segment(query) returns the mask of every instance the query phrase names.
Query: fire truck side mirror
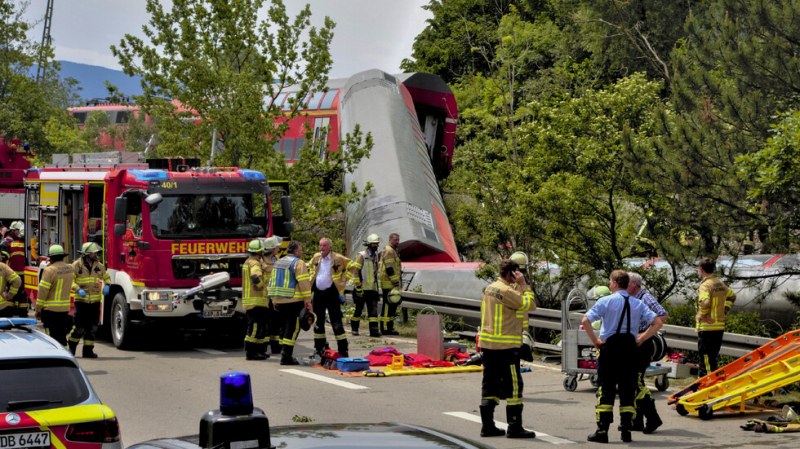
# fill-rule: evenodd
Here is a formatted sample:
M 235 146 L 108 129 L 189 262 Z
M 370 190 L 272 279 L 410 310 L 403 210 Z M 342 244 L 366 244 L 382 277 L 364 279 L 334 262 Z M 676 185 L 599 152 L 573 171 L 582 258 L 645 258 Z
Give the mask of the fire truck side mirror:
M 292 221 L 292 209 L 291 198 L 288 194 L 281 197 L 281 207 L 284 220 L 287 223 Z
M 159 204 L 163 201 L 163 197 L 161 193 L 154 193 L 149 195 L 145 198 L 145 202 L 149 205 L 151 210 L 152 210 Z
M 126 225 L 123 223 L 117 223 L 116 225 L 115 223 L 113 230 L 114 234 L 120 236 L 124 236 L 126 233 Z
M 123 224 L 126 218 L 127 206 L 127 198 L 123 197 L 116 197 L 114 204 L 114 218 L 116 222 L 120 223 L 121 221 Z

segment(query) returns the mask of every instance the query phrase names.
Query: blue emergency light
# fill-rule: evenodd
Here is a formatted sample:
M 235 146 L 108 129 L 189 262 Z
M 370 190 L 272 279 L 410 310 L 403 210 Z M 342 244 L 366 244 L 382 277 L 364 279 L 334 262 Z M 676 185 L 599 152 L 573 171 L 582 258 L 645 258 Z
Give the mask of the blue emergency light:
M 37 322 L 36 319 L 30 318 L 0 318 L 0 330 L 5 330 L 15 328 L 30 326 L 35 326 Z
M 260 172 L 255 170 L 243 169 L 239 169 L 238 171 L 241 176 L 246 180 L 257 181 L 266 181 L 266 178 L 264 174 Z
M 253 402 L 250 378 L 249 374 L 245 372 L 229 372 L 220 376 L 220 410 L 223 415 L 242 415 L 252 413 L 253 409 Z

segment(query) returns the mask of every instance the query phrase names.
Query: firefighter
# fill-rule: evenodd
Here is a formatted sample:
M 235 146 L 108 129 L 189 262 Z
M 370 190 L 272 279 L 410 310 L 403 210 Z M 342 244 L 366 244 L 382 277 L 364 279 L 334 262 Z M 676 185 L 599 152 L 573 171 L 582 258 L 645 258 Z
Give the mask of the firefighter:
M 653 343 L 649 340 L 640 346 L 640 363 L 637 381 L 637 389 L 634 402 L 636 410 L 633 426 L 633 431 L 642 431 L 646 434 L 650 434 L 663 424 L 655 405 L 655 400 L 652 396 L 644 380 L 646 371 L 650 364 L 654 352 Z M 629 283 L 627 291 L 632 298 L 637 298 L 656 314 L 656 319 L 661 321 L 662 327 L 668 319 L 668 313 L 661 305 L 656 298 L 642 288 L 642 278 L 640 274 L 635 272 L 629 272 Z M 645 425 L 644 418 L 648 419 Z M 639 329 L 643 331 L 647 329 Z
M 82 353 L 82 358 L 98 358 L 93 350 L 95 342 L 95 337 L 100 321 L 100 310 L 102 298 L 109 292 L 110 277 L 103 264 L 98 261 L 98 253 L 102 250 L 96 242 L 85 242 L 81 249 L 82 256 L 72 264 L 74 271 L 74 282 L 78 289 L 78 293 L 75 297 L 75 306 L 74 325 L 68 339 L 69 350 L 75 356 L 77 346 L 82 338 L 84 342 Z
M 379 269 L 379 275 L 383 299 L 382 311 L 380 320 L 380 333 L 384 335 L 400 335 L 394 328 L 394 323 L 397 310 L 401 302 L 400 289 L 401 291 L 401 262 L 397 250 L 399 246 L 399 234 L 392 232 L 389 236 L 389 241 L 380 258 Z
M 278 259 L 282 239 L 276 235 L 263 240 L 264 248 L 264 252 L 262 256 L 262 269 L 265 281 L 268 285 L 273 268 Z M 274 305 L 271 300 L 268 303 L 269 310 L 268 317 L 268 339 L 269 345 L 272 355 L 279 355 L 281 351 L 280 337 L 282 328 L 279 314 L 275 309 Z
M 370 234 L 364 242 L 365 249 L 358 254 L 351 268 L 351 275 L 354 288 L 353 296 L 355 307 L 351 320 L 352 335 L 358 336 L 361 317 L 364 308 L 366 304 L 370 337 L 380 337 L 378 313 L 378 304 L 380 300 L 378 276 L 379 258 L 378 251 L 380 243 L 380 237 L 376 234 Z
M 736 299 L 734 291 L 720 280 L 715 274 L 716 268 L 715 260 L 708 258 L 702 258 L 699 264 L 699 274 L 702 280 L 698 292 L 696 322 L 696 328 L 698 336 L 698 352 L 701 358 L 699 366 L 699 378 L 717 370 L 719 354 L 725 328 L 726 318 Z
M 10 225 L 5 238 L 0 248 L 4 248 L 9 253 L 7 264 L 21 279 L 24 278 L 24 269 L 26 265 L 25 245 L 22 233 L 24 226 L 22 221 L 14 221 Z M 14 297 L 8 299 L 10 306 L 14 311 L 12 316 L 28 317 L 28 299 L 24 289 L 19 289 Z
M 43 270 L 39 284 L 36 305 L 36 318 L 41 320 L 46 333 L 62 345 L 67 348 L 67 334 L 72 326 L 72 321 L 69 315 L 70 299 L 74 284 L 74 270 L 73 266 L 65 263 L 66 253 L 61 245 L 55 244 L 50 246 L 48 251 L 49 265 Z
M 298 360 L 293 357 L 294 346 L 300 330 L 299 316 L 302 308 L 309 308 L 311 300 L 311 293 L 310 276 L 305 262 L 301 259 L 303 252 L 301 244 L 296 241 L 291 241 L 287 248 L 287 255 L 281 258 L 275 263 L 270 278 L 268 295 L 280 317 L 282 327 L 281 342 L 281 365 L 299 365 Z
M 662 325 L 661 321 L 655 319 L 657 315 L 639 300 L 630 300 L 627 290 L 629 279 L 627 272 L 615 269 L 610 276 L 610 288 L 614 293 L 599 299 L 582 318 L 582 325 L 590 340 L 600 352 L 598 359 L 598 379 L 600 384 L 595 412 L 597 430 L 586 438 L 589 442 L 608 443 L 608 431 L 613 419 L 613 409 L 615 398 L 618 393 L 620 400 L 620 424 L 621 438 L 623 442 L 632 442 L 631 432 L 635 413 L 634 400 L 637 387 L 638 357 L 632 355 L 638 353 L 638 346 L 654 335 Z M 595 333 L 591 323 L 601 319 L 599 338 Z M 646 331 L 639 333 L 639 329 L 646 327 Z
M 244 344 L 246 360 L 264 360 L 270 357 L 266 353 L 266 343 L 268 339 L 268 328 L 269 312 L 267 294 L 267 286 L 268 280 L 264 274 L 262 257 L 265 247 L 261 239 L 254 239 L 248 243 L 248 251 L 250 255 L 242 265 L 242 299 L 247 319 L 247 327 Z
M 20 276 L 15 273 L 5 262 L 9 258 L 9 253 L 3 249 L 0 253 L 0 317 L 13 317 L 16 310 L 16 308 L 11 301 L 16 295 L 19 290 L 22 283 Z
M 313 255 L 309 264 L 310 276 L 312 287 L 312 299 L 313 311 L 317 318 L 314 329 L 314 341 L 315 351 L 321 356 L 322 352 L 328 347 L 325 334 L 325 315 L 327 311 L 337 344 L 337 350 L 343 357 L 348 357 L 348 342 L 342 320 L 341 304 L 344 300 L 344 289 L 349 276 L 352 260 L 338 253 L 332 251 L 332 243 L 330 239 L 322 237 L 319 242 L 319 251 Z
M 535 308 L 533 292 L 520 271 L 520 266 L 512 260 L 506 259 L 500 262 L 500 275 L 496 281 L 485 288 L 482 298 L 481 309 L 481 324 L 479 337 L 484 367 L 481 394 L 480 410 L 482 426 L 480 436 L 485 437 L 500 436 L 505 435 L 509 438 L 535 438 L 535 433 L 522 428 L 523 390 L 523 382 L 520 369 L 520 350 L 523 331 L 527 326 L 527 314 L 530 309 Z M 506 399 L 507 433 L 494 425 L 494 410 L 501 399 Z

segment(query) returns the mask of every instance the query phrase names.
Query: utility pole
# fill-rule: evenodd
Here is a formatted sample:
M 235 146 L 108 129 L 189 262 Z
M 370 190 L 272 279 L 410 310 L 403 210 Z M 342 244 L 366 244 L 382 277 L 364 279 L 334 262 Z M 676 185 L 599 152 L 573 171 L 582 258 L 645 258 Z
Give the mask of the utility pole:
M 53 9 L 53 4 L 54 0 L 48 0 L 44 20 L 44 24 L 41 45 L 39 52 L 36 79 L 37 84 L 44 78 L 47 62 L 47 48 L 49 48 L 51 44 L 51 28 Z

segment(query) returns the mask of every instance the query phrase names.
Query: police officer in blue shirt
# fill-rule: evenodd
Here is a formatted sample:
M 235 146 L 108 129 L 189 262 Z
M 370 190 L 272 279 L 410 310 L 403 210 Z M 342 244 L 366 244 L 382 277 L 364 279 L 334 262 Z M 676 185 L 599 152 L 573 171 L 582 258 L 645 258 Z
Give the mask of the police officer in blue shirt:
M 614 270 L 610 276 L 610 288 L 613 293 L 598 300 L 582 319 L 583 328 L 594 345 L 601 352 L 598 359 L 599 395 L 596 407 L 597 431 L 587 437 L 589 442 L 608 443 L 608 431 L 613 419 L 613 407 L 616 394 L 620 396 L 620 424 L 621 438 L 623 442 L 632 442 L 631 433 L 635 414 L 634 399 L 637 386 L 638 358 L 630 355 L 638 353 L 638 346 L 651 337 L 659 330 L 662 324 L 661 320 L 655 320 L 656 314 L 640 301 L 630 298 L 627 289 L 629 281 L 628 272 L 621 270 Z M 594 332 L 591 323 L 597 320 L 602 320 L 599 336 Z M 644 324 L 649 325 L 643 333 L 637 332 Z

